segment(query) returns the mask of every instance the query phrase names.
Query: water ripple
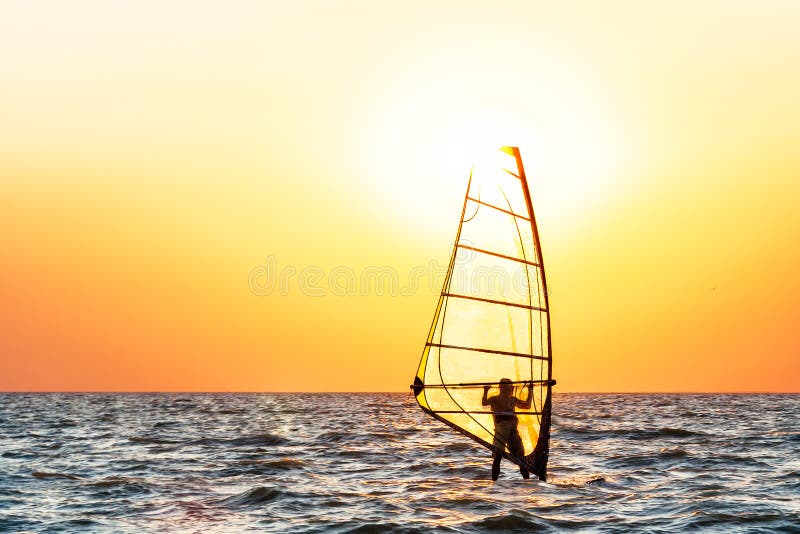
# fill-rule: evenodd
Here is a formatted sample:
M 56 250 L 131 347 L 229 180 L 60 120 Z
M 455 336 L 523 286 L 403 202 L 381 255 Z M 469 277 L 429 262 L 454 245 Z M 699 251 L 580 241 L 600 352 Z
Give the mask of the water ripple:
M 489 481 L 489 453 L 423 414 L 407 394 L 5 394 L 0 395 L 0 531 L 227 532 L 239 531 L 360 532 L 512 532 L 572 530 L 682 532 L 686 530 L 797 531 L 800 524 L 799 395 L 556 395 L 549 482 L 522 479 L 511 464 L 504 464 L 500 481 Z

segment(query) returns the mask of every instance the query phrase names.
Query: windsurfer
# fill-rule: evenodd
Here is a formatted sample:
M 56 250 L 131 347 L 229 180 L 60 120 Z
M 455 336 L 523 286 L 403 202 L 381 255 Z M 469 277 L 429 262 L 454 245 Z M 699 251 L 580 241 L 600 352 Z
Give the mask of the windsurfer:
M 513 382 L 507 378 L 502 378 L 500 382 L 500 394 L 492 397 L 487 397 L 491 386 L 485 385 L 482 400 L 482 406 L 491 406 L 495 425 L 493 448 L 492 480 L 497 480 L 500 470 L 500 465 L 506 445 L 513 456 L 522 460 L 524 456 L 522 441 L 517 428 L 518 421 L 515 412 L 515 408 L 530 409 L 533 392 L 533 382 L 528 383 L 528 395 L 524 401 L 517 398 L 514 394 Z M 520 471 L 524 479 L 529 479 L 529 473 L 525 465 L 520 465 Z

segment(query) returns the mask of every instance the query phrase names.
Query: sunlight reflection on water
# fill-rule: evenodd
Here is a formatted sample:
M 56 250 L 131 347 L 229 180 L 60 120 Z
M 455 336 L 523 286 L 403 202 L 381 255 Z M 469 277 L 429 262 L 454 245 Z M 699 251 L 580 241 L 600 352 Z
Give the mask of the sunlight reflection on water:
M 523 481 L 507 462 L 497 484 L 489 481 L 489 452 L 423 414 L 407 394 L 174 394 L 156 395 L 0 394 L 0 531 L 40 530 L 185 531 L 376 530 L 415 531 L 426 529 L 459 532 L 540 528 L 547 530 L 580 529 L 622 531 L 632 528 L 678 532 L 690 528 L 790 530 L 800 525 L 800 463 L 798 459 L 800 395 L 556 395 L 549 482 Z

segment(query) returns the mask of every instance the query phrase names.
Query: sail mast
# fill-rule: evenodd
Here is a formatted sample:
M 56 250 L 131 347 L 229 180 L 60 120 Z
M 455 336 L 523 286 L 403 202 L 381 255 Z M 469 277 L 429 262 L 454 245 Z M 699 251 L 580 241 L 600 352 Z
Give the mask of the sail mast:
M 533 235 L 536 249 L 538 253 L 538 263 L 541 268 L 541 272 L 543 291 L 546 313 L 548 319 L 547 323 L 548 371 L 548 377 L 552 377 L 552 351 L 549 304 L 549 300 L 544 263 L 537 225 L 528 183 L 523 164 L 520 152 L 518 147 L 504 147 L 504 151 L 509 148 L 516 161 L 523 187 L 523 191 L 530 216 Z
M 531 471 L 537 474 L 541 480 L 546 480 L 546 471 L 549 454 L 549 439 L 550 435 L 552 387 L 555 383 L 552 379 L 552 347 L 550 317 L 549 296 L 546 279 L 546 273 L 537 225 L 528 183 L 519 147 L 503 147 L 503 151 L 511 154 L 515 158 L 520 179 L 523 186 L 523 192 L 530 217 L 531 228 L 540 267 L 545 313 L 546 317 L 547 363 L 548 368 L 546 385 L 547 389 L 547 397 L 542 412 L 542 418 L 540 426 L 540 438 L 532 460 L 539 464 L 532 467 Z

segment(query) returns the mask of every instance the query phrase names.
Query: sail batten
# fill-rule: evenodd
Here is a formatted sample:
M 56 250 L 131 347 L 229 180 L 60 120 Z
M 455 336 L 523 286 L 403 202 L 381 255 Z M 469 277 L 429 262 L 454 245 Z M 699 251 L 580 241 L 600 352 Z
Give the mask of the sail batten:
M 468 196 L 467 199 L 468 200 L 475 203 L 501 212 L 530 222 L 530 218 L 520 214 L 493 204 L 474 198 Z
M 442 414 L 472 414 L 495 415 L 508 415 L 513 414 L 518 415 L 541 415 L 543 412 L 526 411 L 504 412 L 499 411 L 481 410 L 466 411 L 456 410 L 440 410 L 435 413 Z
M 433 343 L 426 343 L 427 346 L 441 348 L 459 350 L 471 351 L 483 353 L 534 359 L 547 360 L 550 358 L 533 354 L 522 353 L 507 351 L 496 350 L 485 348 L 471 347 Z M 512 383 L 526 383 L 531 381 L 512 381 Z M 498 382 L 486 382 L 483 384 L 495 384 Z M 544 380 L 534 380 L 534 382 L 547 382 Z
M 540 267 L 539 263 L 532 262 L 525 259 L 515 257 L 497 253 L 492 251 L 481 249 L 464 244 L 458 242 L 455 247 L 459 248 L 497 257 L 505 259 L 512 261 L 518 262 L 535 267 Z
M 548 295 L 538 233 L 526 177 L 518 148 L 506 146 L 488 161 L 496 162 L 472 167 L 450 262 L 412 390 L 423 411 L 486 447 L 525 467 L 541 479 L 545 480 L 549 443 L 553 378 Z M 509 386 L 520 403 L 513 413 L 493 411 L 486 403 L 499 395 L 501 378 L 507 395 Z M 517 421 L 512 441 L 494 422 L 509 417 Z M 488 388 L 483 397 L 480 388 Z
M 504 301 L 484 298 L 473 296 L 451 293 L 442 293 L 442 296 L 466 299 L 500 305 L 516 307 L 540 311 L 546 311 L 546 309 L 544 308 Z
M 433 388 L 456 387 L 468 388 L 488 386 L 492 386 L 496 385 L 495 383 L 483 382 L 475 382 L 471 383 L 462 383 L 440 384 L 432 384 L 421 386 L 425 388 Z M 534 383 L 550 383 L 551 385 L 555 385 L 556 381 L 546 380 L 535 380 Z M 510 381 L 509 383 L 513 385 L 520 385 L 528 383 L 532 381 Z M 411 389 L 415 388 L 412 384 Z

